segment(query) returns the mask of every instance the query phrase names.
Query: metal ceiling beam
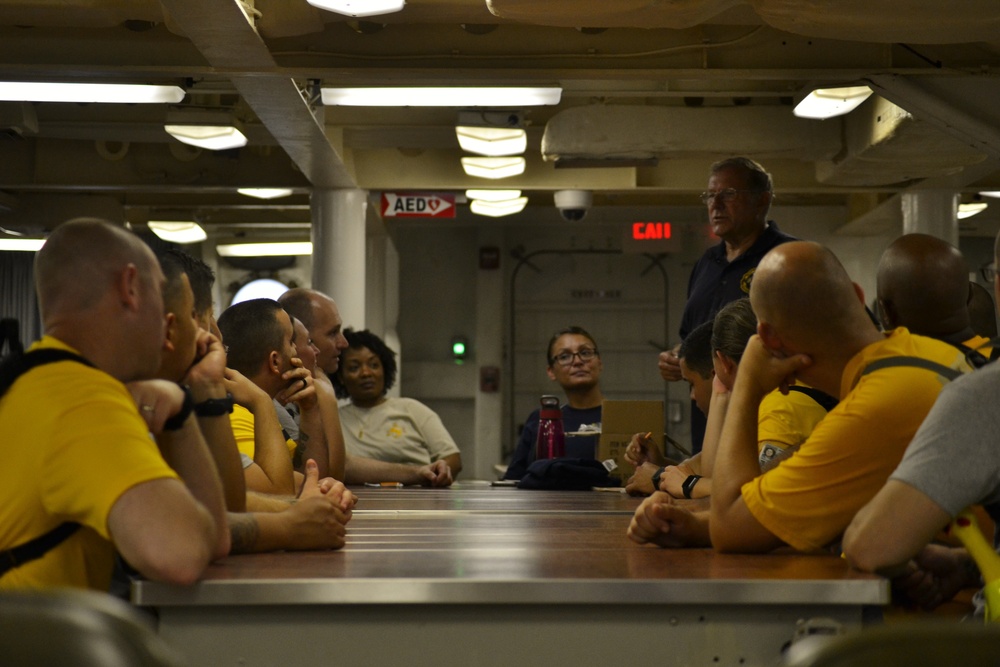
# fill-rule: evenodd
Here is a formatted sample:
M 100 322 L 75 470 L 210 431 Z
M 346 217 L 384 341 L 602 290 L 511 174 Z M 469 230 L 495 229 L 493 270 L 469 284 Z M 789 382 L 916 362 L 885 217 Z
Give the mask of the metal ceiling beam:
M 316 116 L 294 80 L 280 76 L 234 76 L 231 81 L 242 97 L 293 161 L 314 186 L 320 188 L 354 188 L 356 183 L 345 162 L 342 150 L 332 144 L 322 123 Z M 267 47 L 254 28 L 249 18 L 236 0 L 161 0 L 161 4 L 213 68 L 247 71 L 276 70 L 277 66 Z

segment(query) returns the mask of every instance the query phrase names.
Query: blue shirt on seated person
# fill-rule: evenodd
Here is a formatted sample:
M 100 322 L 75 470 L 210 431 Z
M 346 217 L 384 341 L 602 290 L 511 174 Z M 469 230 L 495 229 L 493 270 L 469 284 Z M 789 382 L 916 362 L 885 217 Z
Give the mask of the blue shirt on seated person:
M 563 428 L 567 433 L 579 430 L 582 425 L 600 423 L 603 397 L 599 387 L 599 380 L 602 370 L 602 363 L 596 342 L 588 332 L 579 326 L 571 326 L 557 333 L 550 339 L 547 351 L 547 373 L 550 379 L 560 384 L 567 397 L 567 404 L 562 406 Z M 535 409 L 527 419 L 504 477 L 509 480 L 520 480 L 535 457 L 535 447 L 539 422 L 539 409 Z M 568 450 L 572 449 L 568 438 Z

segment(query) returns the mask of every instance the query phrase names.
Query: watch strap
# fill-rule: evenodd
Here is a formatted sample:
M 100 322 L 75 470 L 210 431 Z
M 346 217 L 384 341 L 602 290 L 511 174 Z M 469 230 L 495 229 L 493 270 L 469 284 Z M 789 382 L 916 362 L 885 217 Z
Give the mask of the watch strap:
M 191 394 L 190 389 L 186 386 L 180 385 L 184 393 L 184 399 L 181 409 L 174 415 L 166 420 L 162 427 L 164 431 L 175 431 L 180 429 L 192 412 L 194 408 L 193 398 Z
M 195 404 L 193 410 L 198 417 L 215 417 L 230 414 L 233 412 L 234 401 L 231 393 L 227 393 L 226 397 L 220 398 L 210 398 Z
M 684 497 L 688 499 L 692 499 L 692 494 L 694 487 L 702 477 L 701 475 L 693 474 L 688 476 L 682 484 L 682 489 Z
M 666 467 L 661 466 L 653 473 L 652 478 L 652 483 L 654 492 L 660 490 L 660 483 L 662 475 Z

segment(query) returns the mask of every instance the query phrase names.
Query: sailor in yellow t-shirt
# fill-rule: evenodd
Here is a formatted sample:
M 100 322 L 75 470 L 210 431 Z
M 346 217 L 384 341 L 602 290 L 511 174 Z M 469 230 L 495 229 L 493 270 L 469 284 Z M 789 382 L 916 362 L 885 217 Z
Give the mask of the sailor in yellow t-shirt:
M 876 494 L 900 461 L 909 442 L 950 376 L 971 370 L 963 355 L 948 344 L 898 329 L 885 336 L 865 312 L 863 291 L 854 283 L 832 252 L 816 243 L 793 242 L 775 248 L 760 262 L 751 291 L 751 302 L 758 319 L 758 334 L 747 344 L 734 385 L 714 467 L 711 509 L 707 512 L 666 504 L 654 493 L 637 511 L 628 532 L 632 540 L 668 546 L 710 546 L 724 552 L 763 552 L 787 545 L 802 551 L 822 550 L 837 541 L 858 509 Z M 795 454 L 775 468 L 761 475 L 757 448 L 760 403 L 776 388 L 787 387 L 798 379 L 839 399 L 839 404 L 823 418 Z M 905 365 L 878 368 L 872 364 L 899 357 L 917 358 L 930 368 Z
M 39 549 L 0 576 L 0 588 L 85 587 L 107 591 L 115 549 L 147 579 L 187 585 L 198 578 L 211 559 L 227 554 L 229 539 L 223 494 L 214 466 L 195 419 L 191 398 L 176 383 L 143 379 L 155 376 L 164 342 L 163 274 L 151 250 L 139 239 L 124 229 L 88 218 L 63 223 L 53 231 L 35 259 L 35 282 L 46 336 L 25 354 L 25 360 L 41 358 L 35 353 L 74 353 L 74 359 L 41 364 L 17 376 L 0 399 L 0 441 L 6 444 L 0 478 L 0 565 L 10 565 L 14 549 L 18 553 L 59 526 L 76 523 L 81 526 L 46 550 Z
M 796 382 L 785 395 L 779 390 L 773 391 L 764 398 L 759 408 L 758 437 L 759 465 L 762 472 L 769 470 L 793 454 L 808 437 L 819 423 L 836 404 L 836 400 L 828 395 Z
M 220 316 L 217 323 L 227 350 L 227 386 L 236 404 L 230 417 L 238 449 L 258 464 L 264 475 L 246 477 L 250 490 L 268 493 L 294 493 L 293 459 L 300 475 L 305 461 L 311 459 L 317 462 L 320 477 L 328 477 L 337 462 L 331 452 L 312 373 L 300 361 L 294 341 L 294 327 L 291 319 L 278 302 L 271 299 L 252 299 L 229 307 Z M 281 430 L 273 398 L 283 404 L 296 403 L 300 409 L 298 442 L 286 437 Z

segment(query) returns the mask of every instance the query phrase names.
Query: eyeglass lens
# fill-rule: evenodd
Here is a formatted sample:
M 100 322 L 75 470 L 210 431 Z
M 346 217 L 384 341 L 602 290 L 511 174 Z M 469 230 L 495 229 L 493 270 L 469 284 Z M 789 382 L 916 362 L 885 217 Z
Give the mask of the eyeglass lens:
M 579 357 L 582 362 L 588 362 L 596 356 L 596 351 L 589 348 L 583 348 L 576 352 L 563 352 L 555 356 L 555 360 L 561 365 L 570 365 L 575 357 Z

